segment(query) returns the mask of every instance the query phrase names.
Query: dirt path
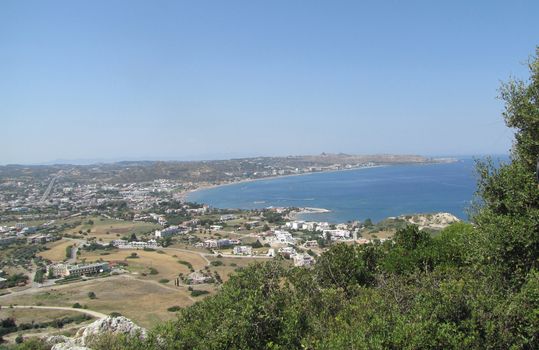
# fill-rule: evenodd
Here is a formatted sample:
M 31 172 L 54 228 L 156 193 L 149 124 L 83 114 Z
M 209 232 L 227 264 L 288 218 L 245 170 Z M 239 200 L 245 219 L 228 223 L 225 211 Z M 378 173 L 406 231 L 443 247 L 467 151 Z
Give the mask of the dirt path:
M 98 318 L 103 318 L 107 317 L 107 315 L 96 311 L 86 309 L 78 308 L 67 307 L 53 306 L 43 306 L 13 305 L 15 306 L 10 306 L 5 308 L 31 309 L 44 309 L 57 310 L 70 311 L 82 313 Z
M 174 251 L 185 252 L 198 255 L 203 259 L 204 259 L 207 265 L 211 264 L 210 263 L 210 261 L 205 257 L 208 256 L 213 256 L 212 254 L 202 253 L 190 250 L 178 248 L 170 248 L 166 247 L 168 248 L 162 248 L 163 251 Z

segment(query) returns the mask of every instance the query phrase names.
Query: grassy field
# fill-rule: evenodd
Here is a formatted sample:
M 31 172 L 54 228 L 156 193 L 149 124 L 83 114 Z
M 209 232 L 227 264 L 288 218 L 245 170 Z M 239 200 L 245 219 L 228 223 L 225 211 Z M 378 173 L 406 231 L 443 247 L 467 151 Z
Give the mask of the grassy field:
M 55 319 L 59 319 L 65 317 L 73 316 L 77 316 L 81 315 L 80 313 L 71 311 L 63 310 L 30 309 L 18 309 L 6 307 L 2 307 L 0 310 L 0 318 L 3 319 L 10 317 L 15 319 L 17 324 L 24 323 L 30 323 L 34 322 L 36 323 L 47 322 Z
M 60 262 L 66 259 L 66 247 L 73 244 L 75 242 L 63 239 L 58 241 L 57 241 L 46 244 L 49 250 L 43 251 L 37 254 L 45 259 L 50 260 L 54 262 Z
M 191 272 L 185 265 L 178 263 L 179 260 L 186 261 L 192 264 L 194 270 L 200 270 L 206 265 L 206 261 L 198 254 L 171 250 L 161 253 L 157 251 L 149 251 L 129 249 L 121 249 L 102 256 L 102 251 L 82 252 L 78 259 L 86 259 L 87 262 L 95 261 L 101 259 L 108 261 L 125 261 L 129 264 L 128 269 L 129 271 L 140 274 L 145 273 L 149 273 L 151 267 L 156 269 L 159 274 L 153 275 L 148 274 L 145 278 L 156 280 L 165 278 L 170 280 L 172 285 L 174 280 L 180 273 L 187 274 Z M 132 253 L 136 253 L 138 257 L 134 259 L 128 258 Z
M 223 281 L 227 281 L 232 273 L 234 273 L 238 268 L 245 267 L 256 262 L 263 262 L 267 260 L 243 258 L 232 258 L 228 257 L 220 258 L 212 257 L 208 259 L 211 261 L 219 261 L 223 263 L 223 265 L 217 266 L 211 266 L 210 271 L 217 271 L 221 277 Z
M 162 228 L 160 225 L 144 222 L 136 222 L 110 219 L 99 217 L 82 217 L 78 219 L 83 222 L 73 229 L 69 229 L 66 233 L 76 234 L 81 231 L 86 233 L 89 228 L 90 232 L 85 238 L 94 238 L 103 242 L 109 242 L 124 236 L 129 236 L 134 233 L 134 234 L 139 235 L 152 232 L 157 229 Z M 93 224 L 89 224 L 89 220 L 93 221 Z
M 112 312 L 118 312 L 144 327 L 152 327 L 157 322 L 172 319 L 175 314 L 167 311 L 168 307 L 177 305 L 183 307 L 190 305 L 194 302 L 189 296 L 189 292 L 184 288 L 178 288 L 162 285 L 154 281 L 145 281 L 123 276 L 116 276 L 109 278 L 55 287 L 49 291 L 42 291 L 15 296 L 7 295 L 0 298 L 0 304 L 5 305 L 15 304 L 24 305 L 32 305 L 71 306 L 77 302 L 93 310 L 108 314 Z M 92 300 L 88 296 L 88 292 L 94 292 L 98 298 Z
M 5 307 L 0 310 L 0 318 L 4 319 L 9 317 L 14 318 L 17 324 L 28 323 L 36 323 L 49 322 L 55 319 L 59 319 L 72 316 L 80 316 L 81 314 L 77 312 L 58 310 L 32 309 L 17 309 Z M 66 325 L 62 328 L 55 328 L 51 327 L 36 329 L 30 329 L 8 334 L 3 337 L 4 340 L 10 343 L 14 343 L 16 337 L 20 334 L 25 337 L 44 337 L 54 335 L 60 335 L 73 336 L 78 329 L 96 320 L 93 317 L 92 319 L 79 323 L 74 322 Z

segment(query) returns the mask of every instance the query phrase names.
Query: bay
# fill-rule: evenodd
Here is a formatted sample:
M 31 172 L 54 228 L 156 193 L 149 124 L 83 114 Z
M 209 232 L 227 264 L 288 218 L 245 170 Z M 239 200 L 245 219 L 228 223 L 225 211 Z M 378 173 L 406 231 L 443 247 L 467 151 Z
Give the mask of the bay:
M 195 191 L 187 195 L 187 200 L 206 204 L 218 208 L 234 208 L 249 209 L 271 207 L 310 207 L 329 209 L 328 213 L 304 214 L 300 216 L 302 220 L 325 221 L 336 223 L 369 218 L 376 222 L 388 217 L 419 213 L 448 212 L 464 220 L 468 220 L 468 212 L 476 190 L 476 179 L 474 161 L 471 157 L 466 157 L 452 163 L 445 163 L 414 165 L 396 165 L 331 172 L 315 173 L 297 176 L 291 176 L 244 182 Z

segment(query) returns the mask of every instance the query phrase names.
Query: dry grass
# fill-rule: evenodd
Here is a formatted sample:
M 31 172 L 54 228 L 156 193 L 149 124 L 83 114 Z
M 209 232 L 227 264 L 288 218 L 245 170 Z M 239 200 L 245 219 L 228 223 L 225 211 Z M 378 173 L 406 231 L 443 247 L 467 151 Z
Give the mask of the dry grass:
M 176 251 L 169 251 L 162 253 L 155 251 L 149 251 L 129 249 L 122 249 L 106 255 L 101 255 L 101 252 L 82 252 L 79 259 L 86 259 L 88 262 L 102 259 L 106 261 L 126 261 L 129 265 L 129 270 L 138 273 L 148 273 L 151 266 L 158 271 L 158 275 L 147 275 L 146 278 L 157 280 L 165 278 L 171 281 L 181 273 L 186 274 L 190 272 L 186 266 L 178 263 L 178 259 L 190 262 L 195 270 L 203 269 L 206 264 L 205 260 L 196 253 L 192 253 Z M 127 259 L 132 253 L 136 253 L 139 258 L 133 259 Z
M 17 324 L 24 323 L 40 323 L 71 316 L 78 316 L 82 315 L 78 312 L 63 310 L 32 309 L 19 309 L 4 307 L 0 311 L 0 318 L 2 319 L 10 317 L 15 319 Z
M 256 259 L 242 258 L 232 258 L 228 257 L 224 258 L 215 258 L 211 257 L 209 261 L 220 261 L 224 264 L 220 266 L 211 266 L 210 271 L 217 271 L 221 277 L 223 281 L 227 281 L 229 279 L 230 275 L 234 273 L 238 268 L 245 267 L 256 262 L 263 262 L 267 260 Z
M 141 222 L 136 222 L 110 219 L 99 217 L 88 217 L 79 219 L 82 220 L 82 224 L 68 231 L 72 233 L 77 233 L 80 231 L 86 232 L 89 228 L 92 231 L 84 238 L 94 238 L 103 242 L 109 242 L 124 236 L 129 236 L 133 233 L 139 235 L 152 232 L 157 229 L 161 228 L 161 226 L 153 223 Z M 87 222 L 91 220 L 95 223 L 90 226 Z
M 74 244 L 74 242 L 63 239 L 61 240 L 46 244 L 49 250 L 44 251 L 37 254 L 45 259 L 50 260 L 54 262 L 60 262 L 66 259 L 66 247 Z
M 168 307 L 176 305 L 183 307 L 190 305 L 194 302 L 188 296 L 188 291 L 184 288 L 177 288 L 164 286 L 154 281 L 146 281 L 129 278 L 125 276 L 118 276 L 108 278 L 55 287 L 49 291 L 42 291 L 38 293 L 15 296 L 5 296 L 0 299 L 2 305 L 16 304 L 25 305 L 34 305 L 38 304 L 56 306 L 71 306 L 76 302 L 87 305 L 89 309 L 105 313 L 118 312 L 144 327 L 150 328 L 159 322 L 174 318 L 174 313 L 167 311 Z M 98 298 L 92 300 L 88 298 L 88 292 L 94 292 Z

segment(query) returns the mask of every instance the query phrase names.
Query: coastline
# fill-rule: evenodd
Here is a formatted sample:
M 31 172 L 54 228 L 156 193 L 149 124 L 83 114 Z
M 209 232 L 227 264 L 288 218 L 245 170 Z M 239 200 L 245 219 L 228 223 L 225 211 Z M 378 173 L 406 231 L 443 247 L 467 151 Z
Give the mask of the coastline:
M 406 163 L 382 164 L 370 166 L 333 170 L 326 170 L 302 173 L 297 174 L 277 175 L 253 179 L 245 179 L 218 184 L 203 184 L 199 185 L 196 188 L 180 192 L 178 196 L 181 201 L 187 202 L 189 201 L 188 196 L 196 192 L 215 188 L 252 182 L 299 176 L 304 176 L 325 173 L 333 173 L 358 170 L 364 170 L 374 168 L 388 167 L 400 165 L 430 165 L 450 163 L 458 161 L 458 158 L 440 158 L 441 161 L 436 161 L 420 163 Z M 305 214 L 314 214 L 311 212 L 307 212 L 303 213 L 298 213 L 298 215 Z M 328 213 L 332 211 L 322 208 L 310 208 L 313 209 L 320 209 L 327 210 Z
M 385 167 L 397 165 L 398 164 L 383 164 L 379 165 L 364 167 L 360 167 L 345 169 L 333 170 L 310 172 L 302 173 L 298 174 L 276 175 L 265 177 L 253 179 L 245 179 L 219 184 L 203 184 L 196 188 L 181 192 L 178 197 L 183 201 L 189 201 L 187 197 L 191 194 L 199 191 L 211 189 L 221 187 L 253 182 L 267 180 L 299 176 L 303 176 L 324 173 L 332 173 L 348 171 L 357 170 Z M 420 165 L 431 164 L 440 164 L 438 163 L 423 163 Z M 311 208 L 314 209 L 324 209 L 322 208 Z M 413 165 L 419 165 L 418 163 Z

